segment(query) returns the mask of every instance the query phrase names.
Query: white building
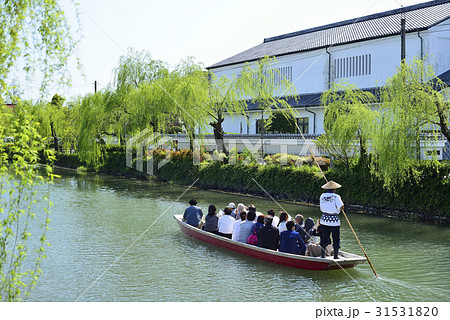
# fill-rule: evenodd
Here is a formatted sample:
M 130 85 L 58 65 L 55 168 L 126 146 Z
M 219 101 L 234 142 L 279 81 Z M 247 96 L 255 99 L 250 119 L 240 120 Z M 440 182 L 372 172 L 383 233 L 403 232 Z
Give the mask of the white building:
M 370 90 L 385 84 L 386 79 L 394 74 L 401 61 L 401 18 L 405 18 L 405 58 L 408 63 L 412 59 L 426 57 L 434 67 L 436 74 L 450 85 L 450 0 L 437 0 L 420 4 L 367 16 L 264 39 L 263 43 L 210 66 L 207 69 L 218 77 L 226 76 L 231 77 L 238 74 L 246 62 L 254 62 L 266 56 L 276 56 L 276 67 L 293 82 L 299 97 L 298 102 L 291 104 L 298 111 L 300 128 L 311 140 L 324 132 L 323 121 L 325 108 L 320 104 L 320 96 L 334 82 L 349 82 L 361 89 Z M 257 121 L 261 116 L 257 106 L 249 104 L 247 116 L 226 116 L 223 126 L 227 138 L 232 144 L 245 135 L 257 149 L 258 138 L 257 133 Z M 268 153 L 284 152 L 297 153 L 308 153 L 304 146 L 302 138 L 293 136 L 283 140 L 276 140 L 271 136 L 266 149 Z M 274 140 L 287 145 L 281 151 Z M 243 149 L 243 145 L 238 142 L 237 149 Z

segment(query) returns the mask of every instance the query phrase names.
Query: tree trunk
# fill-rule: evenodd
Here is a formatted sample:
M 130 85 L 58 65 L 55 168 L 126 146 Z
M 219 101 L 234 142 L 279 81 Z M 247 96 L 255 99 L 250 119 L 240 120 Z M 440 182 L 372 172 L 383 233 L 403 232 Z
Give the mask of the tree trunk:
M 436 103 L 436 109 L 438 116 L 439 120 L 439 124 L 441 131 L 441 132 L 447 139 L 449 143 L 450 141 L 450 130 L 448 121 L 444 111 L 445 109 L 445 104 L 442 104 Z
M 365 139 L 362 136 L 362 135 L 358 133 L 359 138 L 360 150 L 360 160 L 363 164 L 367 164 L 368 163 L 367 160 L 368 157 L 366 143 Z
M 60 151 L 57 149 L 59 148 L 58 144 L 58 140 L 54 127 L 53 122 L 50 123 L 52 138 L 53 136 L 53 146 L 56 152 Z
M 212 122 L 210 122 L 210 124 L 213 128 L 215 141 L 216 141 L 217 149 L 218 152 L 222 152 L 226 154 L 228 156 L 229 153 L 225 146 L 224 139 L 224 131 L 222 125 L 224 119 L 220 110 L 217 115 L 217 120 Z

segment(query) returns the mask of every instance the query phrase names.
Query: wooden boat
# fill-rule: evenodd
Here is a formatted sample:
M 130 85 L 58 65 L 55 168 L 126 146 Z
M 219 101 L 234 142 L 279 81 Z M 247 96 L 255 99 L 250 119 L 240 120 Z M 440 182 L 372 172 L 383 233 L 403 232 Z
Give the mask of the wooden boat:
M 330 257 L 325 258 L 305 256 L 280 252 L 263 248 L 248 244 L 235 241 L 200 229 L 187 224 L 182 221 L 182 215 L 174 215 L 173 217 L 177 222 L 182 232 L 199 240 L 203 241 L 237 252 L 256 258 L 283 265 L 298 268 L 310 270 L 328 270 L 354 267 L 358 264 L 365 262 L 367 258 L 357 255 L 340 251 L 339 254 L 339 259 L 333 259 Z

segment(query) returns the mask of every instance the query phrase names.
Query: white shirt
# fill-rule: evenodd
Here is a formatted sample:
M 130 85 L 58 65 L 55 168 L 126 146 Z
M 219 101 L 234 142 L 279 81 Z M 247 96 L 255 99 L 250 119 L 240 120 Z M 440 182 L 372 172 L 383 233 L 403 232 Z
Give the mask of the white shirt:
M 242 222 L 242 220 L 240 219 L 237 220 L 236 219 L 233 225 L 232 240 L 238 241 L 237 240 L 239 233 L 240 226 Z
M 280 217 L 275 216 L 273 217 L 272 226 L 273 226 L 278 228 L 279 218 Z
M 223 216 L 219 218 L 218 222 L 219 232 L 226 234 L 231 234 L 233 233 L 233 229 L 234 223 L 237 221 L 230 215 L 223 215 Z
M 287 230 L 286 225 L 286 221 L 284 221 L 280 223 L 278 227 L 280 233 Z
M 327 192 L 322 194 L 320 198 L 320 208 L 323 213 L 320 219 L 320 224 L 328 226 L 340 226 L 340 222 L 338 214 L 340 213 L 340 208 L 344 205 L 339 195 L 334 193 Z
M 342 201 L 340 196 L 338 194 L 334 193 L 326 192 L 328 193 L 323 193 L 320 198 L 320 210 L 324 213 L 335 214 L 339 214 L 340 212 L 340 208 L 344 205 Z

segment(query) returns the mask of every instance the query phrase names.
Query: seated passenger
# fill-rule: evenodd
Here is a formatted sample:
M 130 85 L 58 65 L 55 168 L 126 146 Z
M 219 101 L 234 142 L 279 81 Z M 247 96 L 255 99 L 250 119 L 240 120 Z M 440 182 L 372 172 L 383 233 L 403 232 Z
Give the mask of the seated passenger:
M 249 211 L 247 215 L 247 219 L 241 223 L 238 234 L 236 240 L 243 243 L 247 243 L 247 241 L 248 237 L 252 234 L 251 229 L 254 224 L 254 220 L 257 214 L 253 211 Z
M 277 226 L 279 230 L 280 233 L 286 230 L 287 230 L 286 225 L 287 220 L 288 222 L 288 214 L 285 212 L 280 212 L 280 216 L 278 225 Z
M 256 217 L 263 216 L 264 216 L 264 214 L 256 210 L 256 208 L 254 204 L 250 204 L 248 207 L 248 211 L 253 210 L 254 210 L 255 214 L 256 212 Z
M 314 226 L 314 220 L 311 218 L 306 219 L 305 223 L 303 225 L 303 219 L 304 221 L 303 215 L 299 214 L 294 217 L 296 223 L 295 227 L 295 231 L 297 231 L 300 235 L 306 244 L 310 241 L 311 237 L 310 233 Z
M 238 219 L 239 218 L 237 214 L 236 216 L 236 207 L 234 203 L 232 202 L 230 202 L 227 207 L 231 208 L 232 209 L 231 216 L 236 219 Z
M 252 234 L 258 231 L 264 224 L 264 220 L 265 216 L 263 215 L 258 215 L 257 218 L 257 220 L 251 228 L 251 232 Z M 249 210 L 250 212 L 250 207 Z
M 268 217 L 269 216 L 272 216 L 272 224 L 274 227 L 278 227 L 279 221 L 279 217 L 277 217 L 274 210 L 273 209 L 269 209 L 267 212 Z
M 239 219 L 234 221 L 233 227 L 232 240 L 238 241 L 237 240 L 241 224 L 241 223 L 245 221 L 247 215 L 245 211 L 241 211 L 239 215 Z
M 260 228 L 258 232 L 257 231 L 258 242 L 258 246 L 261 247 L 273 250 L 277 250 L 279 246 L 280 235 L 278 229 L 272 225 L 273 221 L 273 220 L 272 216 L 266 216 L 264 220 L 264 226 Z
M 230 239 L 232 238 L 233 226 L 236 221 L 235 220 L 231 215 L 232 210 L 229 206 L 224 209 L 224 216 L 220 217 L 218 221 L 219 235 L 226 237 Z
M 302 238 L 306 245 L 310 240 L 312 235 L 311 233 L 314 227 L 314 220 L 311 218 L 307 218 L 304 225 L 304 235 L 301 234 Z
M 182 221 L 186 222 L 186 223 L 195 227 L 198 227 L 203 216 L 203 212 L 200 208 L 195 205 L 197 205 L 197 201 L 195 199 L 191 199 L 189 202 L 190 206 L 187 208 L 185 210 Z
M 327 247 L 326 245 L 325 252 L 322 248 L 319 243 L 315 243 L 311 241 L 307 246 L 307 249 L 305 255 L 308 256 L 318 257 L 321 256 L 323 257 L 332 255 L 333 253 L 333 249 L 331 245 L 331 241 L 329 241 Z M 317 225 L 310 229 L 309 234 L 312 236 L 320 236 L 322 231 L 322 227 L 320 223 L 320 218 L 317 222 Z
M 216 208 L 215 206 L 211 204 L 208 209 L 208 213 L 205 217 L 205 223 L 202 228 L 203 230 L 216 234 L 218 234 L 218 221 L 219 219 L 216 212 Z
M 304 230 L 303 229 L 303 223 L 304 219 L 303 215 L 299 214 L 298 214 L 294 217 L 295 223 L 295 231 L 301 233 L 300 229 Z
M 244 204 L 240 203 L 237 206 L 235 211 L 236 215 L 235 219 L 239 219 L 240 217 L 240 213 L 244 211 L 247 213 L 247 210 Z
M 294 231 L 295 225 L 293 221 L 287 221 L 286 226 L 287 230 L 281 232 L 280 237 L 280 244 L 279 251 L 289 253 L 295 254 L 304 255 L 306 250 L 306 246 L 299 233 Z

